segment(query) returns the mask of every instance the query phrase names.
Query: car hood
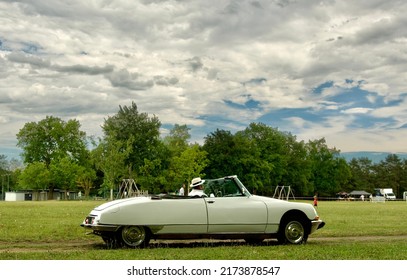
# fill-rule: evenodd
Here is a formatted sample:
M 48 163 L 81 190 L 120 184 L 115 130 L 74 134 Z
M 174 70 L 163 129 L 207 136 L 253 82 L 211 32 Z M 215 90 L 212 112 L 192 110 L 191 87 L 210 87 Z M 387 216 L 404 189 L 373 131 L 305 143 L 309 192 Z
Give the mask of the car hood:
M 275 211 L 277 208 L 277 211 L 283 211 L 291 209 L 297 209 L 302 211 L 307 215 L 310 220 L 314 219 L 317 215 L 316 209 L 311 205 L 312 204 L 302 202 L 290 201 L 273 198 L 254 195 L 251 197 L 256 200 L 262 201 Z

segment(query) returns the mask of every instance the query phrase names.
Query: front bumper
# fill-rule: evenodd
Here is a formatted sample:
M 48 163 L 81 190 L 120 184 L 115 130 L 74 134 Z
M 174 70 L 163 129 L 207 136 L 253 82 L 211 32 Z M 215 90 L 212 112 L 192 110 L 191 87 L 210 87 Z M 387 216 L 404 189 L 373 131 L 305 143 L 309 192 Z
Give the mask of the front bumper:
M 90 215 L 86 217 L 80 226 L 91 230 L 94 232 L 114 232 L 118 230 L 119 229 L 119 225 L 104 224 L 100 224 L 99 221 L 98 216 L 94 215 Z
M 118 230 L 119 226 L 117 225 L 111 225 L 93 224 L 86 224 L 82 223 L 80 226 L 85 228 L 90 229 L 94 231 L 103 232 L 114 232 Z
M 311 221 L 311 229 L 310 234 L 321 228 L 325 226 L 325 222 L 321 220 L 315 220 Z

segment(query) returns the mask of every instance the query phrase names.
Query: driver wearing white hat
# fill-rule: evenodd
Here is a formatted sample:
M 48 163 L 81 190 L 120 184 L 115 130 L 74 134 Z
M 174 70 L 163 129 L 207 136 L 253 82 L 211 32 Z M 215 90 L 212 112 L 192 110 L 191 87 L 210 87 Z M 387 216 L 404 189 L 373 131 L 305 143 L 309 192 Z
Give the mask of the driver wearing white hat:
M 191 196 L 195 196 L 204 197 L 208 196 L 203 192 L 203 182 L 204 184 L 205 180 L 203 180 L 199 177 L 192 179 L 190 187 L 192 188 L 188 195 Z

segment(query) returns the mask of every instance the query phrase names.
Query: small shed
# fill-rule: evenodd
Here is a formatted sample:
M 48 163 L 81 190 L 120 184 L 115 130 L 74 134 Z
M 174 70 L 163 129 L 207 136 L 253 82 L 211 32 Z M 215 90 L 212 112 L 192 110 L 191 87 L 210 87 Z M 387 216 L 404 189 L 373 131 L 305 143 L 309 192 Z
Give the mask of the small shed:
M 6 192 L 5 195 L 5 201 L 24 201 L 25 199 L 25 193 L 21 192 Z

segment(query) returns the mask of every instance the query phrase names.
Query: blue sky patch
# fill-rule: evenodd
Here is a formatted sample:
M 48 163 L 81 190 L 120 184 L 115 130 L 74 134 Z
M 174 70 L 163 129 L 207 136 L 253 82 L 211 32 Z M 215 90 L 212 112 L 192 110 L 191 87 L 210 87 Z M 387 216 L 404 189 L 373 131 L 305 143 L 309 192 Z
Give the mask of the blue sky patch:
M 37 53 L 40 48 L 40 47 L 32 43 L 23 43 L 23 46 L 22 51 L 26 53 L 32 54 Z
M 227 106 L 238 109 L 259 109 L 261 104 L 261 103 L 251 98 L 250 95 L 244 96 L 248 98 L 248 100 L 243 104 L 239 104 L 234 102 L 230 100 L 223 100 L 223 101 Z
M 330 88 L 334 85 L 333 81 L 328 81 L 324 83 L 315 88 L 312 92 L 316 94 L 320 94 L 325 90 L 323 89 Z

